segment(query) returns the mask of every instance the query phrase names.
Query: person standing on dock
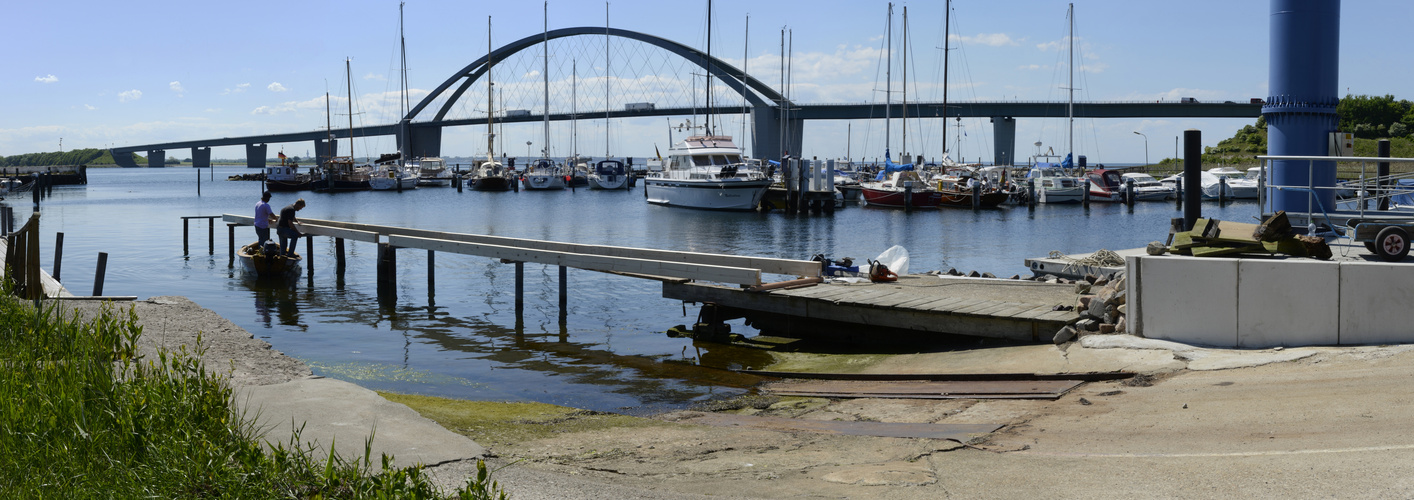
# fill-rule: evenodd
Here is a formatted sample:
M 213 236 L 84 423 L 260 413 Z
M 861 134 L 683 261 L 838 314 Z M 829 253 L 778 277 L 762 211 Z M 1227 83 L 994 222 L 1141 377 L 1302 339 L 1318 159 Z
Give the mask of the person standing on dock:
M 262 249 L 265 243 L 270 240 L 270 230 L 269 225 L 271 221 L 276 219 L 272 209 L 269 204 L 272 195 L 268 190 L 262 193 L 261 201 L 257 203 L 255 207 L 254 226 L 258 240 L 257 246 Z
M 280 247 L 283 254 L 289 256 L 293 256 L 293 251 L 298 242 L 298 239 L 303 235 L 296 226 L 299 222 L 296 216 L 296 212 L 305 207 L 306 203 L 304 199 L 300 198 L 295 203 L 282 208 L 277 224 L 277 230 L 280 240 Z

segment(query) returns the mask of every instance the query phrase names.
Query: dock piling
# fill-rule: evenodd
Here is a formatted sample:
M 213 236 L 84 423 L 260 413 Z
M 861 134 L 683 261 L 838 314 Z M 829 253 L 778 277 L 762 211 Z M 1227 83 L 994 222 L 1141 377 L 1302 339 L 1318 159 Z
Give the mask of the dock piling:
M 334 238 L 336 262 L 336 274 L 342 275 L 345 271 L 346 267 L 345 260 L 345 249 L 344 238 Z
M 55 281 L 60 281 L 61 273 L 62 251 L 63 248 L 64 232 L 56 232 L 55 254 L 53 268 L 53 277 Z
M 208 255 L 214 255 L 214 219 L 208 219 Z
M 1125 186 L 1125 202 L 1132 213 L 1135 202 L 1134 188 L 1135 184 L 1133 179 L 1127 179 Z
M 108 255 L 106 252 L 99 252 L 98 257 L 92 296 L 102 296 L 104 280 Z
M 1176 194 L 1176 210 L 1183 210 L 1183 202 L 1185 198 L 1184 192 L 1183 177 L 1181 176 L 1175 180 Z
M 313 258 L 313 235 L 306 235 L 305 238 L 306 243 L 305 262 L 308 271 L 312 274 L 314 269 Z
M 981 205 L 980 201 L 981 189 L 981 184 L 974 184 L 971 189 L 971 207 L 974 211 L 980 209 Z
M 1090 196 L 1091 182 L 1089 178 L 1085 178 L 1083 183 L 1082 198 L 1082 204 L 1084 208 L 1089 208 L 1090 204 Z
M 1034 210 L 1036 205 L 1036 198 L 1035 179 L 1027 179 L 1027 204 L 1029 209 Z
M 433 295 L 435 287 L 435 252 L 432 250 L 427 250 L 427 270 L 428 280 L 427 284 L 429 296 Z
M 524 262 L 515 262 L 515 308 L 518 321 L 523 317 L 524 307 Z
M 183 217 L 183 255 L 189 255 L 189 219 Z
M 567 267 L 563 266 L 558 266 L 559 282 L 559 320 L 561 324 L 565 324 L 567 317 Z
M 1191 230 L 1197 219 L 1201 217 L 1201 192 L 1200 185 L 1202 144 L 1201 143 L 1201 131 L 1194 129 L 1184 130 L 1183 184 L 1188 185 L 1188 190 L 1184 193 L 1183 200 L 1186 204 L 1184 209 L 1185 230 Z
M 238 224 L 228 223 L 228 267 L 233 267 L 235 256 L 235 231 Z

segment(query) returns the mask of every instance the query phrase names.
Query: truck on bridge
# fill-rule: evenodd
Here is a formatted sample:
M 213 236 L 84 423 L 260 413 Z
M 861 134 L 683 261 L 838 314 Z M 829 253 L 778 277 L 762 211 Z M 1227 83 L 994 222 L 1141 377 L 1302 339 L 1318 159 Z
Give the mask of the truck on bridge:
M 655 104 L 650 102 L 642 102 L 638 103 L 628 103 L 624 106 L 626 111 L 650 111 L 655 110 Z

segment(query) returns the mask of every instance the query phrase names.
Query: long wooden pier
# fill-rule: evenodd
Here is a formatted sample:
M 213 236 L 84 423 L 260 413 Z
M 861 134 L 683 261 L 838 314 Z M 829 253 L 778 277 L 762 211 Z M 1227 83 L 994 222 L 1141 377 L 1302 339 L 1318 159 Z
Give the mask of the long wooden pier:
M 428 251 L 430 281 L 432 256 L 439 252 L 489 257 L 516 266 L 516 301 L 518 317 L 523 309 L 523 266 L 526 262 L 560 266 L 561 320 L 565 313 L 567 267 L 661 281 L 665 298 L 712 305 L 708 322 L 719 325 L 722 320 L 744 317 L 763 332 L 802 337 L 817 335 L 867 338 L 881 334 L 964 335 L 1026 341 L 1047 340 L 1057 329 L 1076 319 L 1074 312 L 1053 310 L 1074 301 L 1073 286 L 1028 281 L 924 275 L 904 276 L 892 283 L 817 284 L 822 271 L 821 262 L 812 261 L 570 243 L 301 218 L 307 251 L 312 249 L 312 236 L 334 237 L 338 272 L 344 268 L 343 239 L 378 244 L 380 295 L 396 281 L 396 252 L 402 248 Z M 253 224 L 253 217 L 225 213 L 222 217 L 229 227 L 230 249 L 234 261 L 235 227 Z M 778 287 L 782 282 L 763 285 L 763 276 L 815 278 L 790 287 Z M 304 260 L 312 276 L 313 258 Z

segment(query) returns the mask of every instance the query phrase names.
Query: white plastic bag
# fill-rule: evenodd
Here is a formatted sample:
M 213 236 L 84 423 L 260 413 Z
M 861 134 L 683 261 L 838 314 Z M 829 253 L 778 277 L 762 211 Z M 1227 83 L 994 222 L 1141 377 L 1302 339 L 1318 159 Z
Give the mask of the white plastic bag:
M 891 271 L 899 275 L 907 274 L 909 265 L 909 255 L 907 250 L 901 246 L 895 245 L 886 250 L 878 256 L 875 260 L 885 266 Z

